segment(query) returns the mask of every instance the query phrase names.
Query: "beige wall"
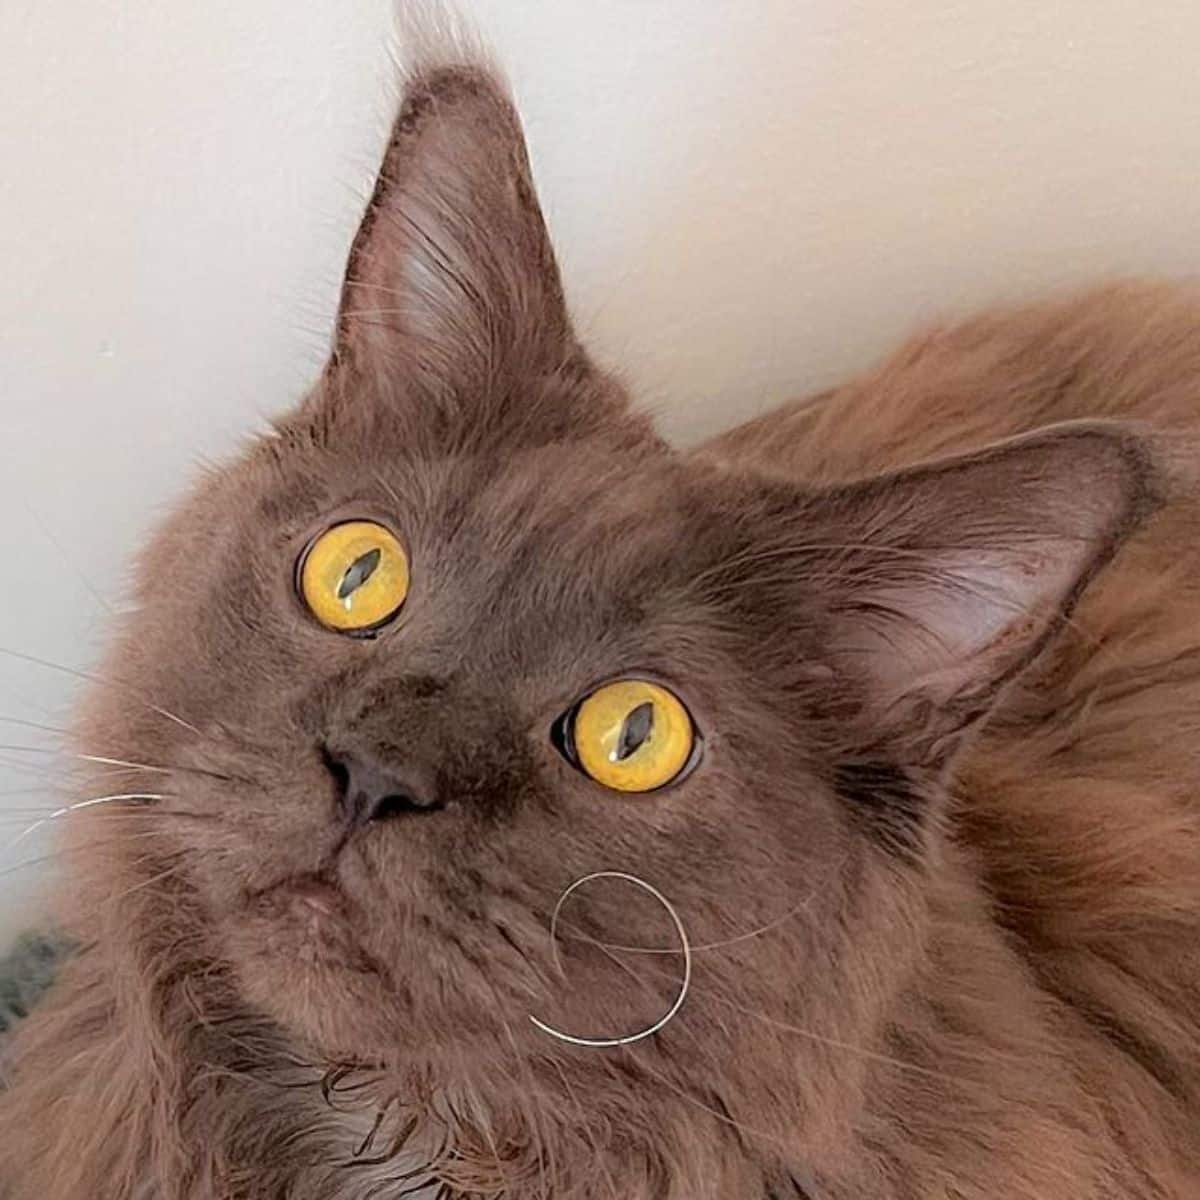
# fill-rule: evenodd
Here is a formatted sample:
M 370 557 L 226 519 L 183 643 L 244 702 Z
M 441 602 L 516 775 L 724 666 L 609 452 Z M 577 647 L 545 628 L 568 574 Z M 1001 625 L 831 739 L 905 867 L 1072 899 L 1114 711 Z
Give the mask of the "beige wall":
M 510 68 L 527 120 L 535 166 L 578 316 L 600 357 L 619 366 L 675 435 L 691 437 L 854 369 L 926 315 L 1115 272 L 1190 272 L 1200 265 L 1200 3 L 1178 0 L 462 0 Z M 109 606 L 120 607 L 124 565 L 140 534 L 203 456 L 218 454 L 301 390 L 322 359 L 340 267 L 380 143 L 388 109 L 388 0 L 91 0 L 87 3 L 3 0 L 0 20 L 0 644 L 75 667 L 89 664 Z M 58 724 L 70 678 L 8 659 L 0 663 L 0 716 Z M 8 843 L 26 809 L 47 804 L 45 756 L 3 751 L 0 844 Z M 0 874 L 0 934 L 12 927 L 40 868 Z M 41 744 L 34 730 L 2 726 L 0 743 Z M 0 859 L 0 872 L 40 849 L 36 839 Z

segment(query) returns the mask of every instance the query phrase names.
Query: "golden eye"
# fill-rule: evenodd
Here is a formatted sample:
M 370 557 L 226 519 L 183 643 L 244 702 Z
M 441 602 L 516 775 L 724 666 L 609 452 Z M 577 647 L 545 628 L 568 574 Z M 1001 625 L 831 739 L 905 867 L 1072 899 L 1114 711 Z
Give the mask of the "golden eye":
M 312 542 L 299 563 L 298 588 L 304 601 L 317 620 L 331 629 L 353 633 L 367 632 L 376 629 L 395 615 L 404 603 L 409 587 L 409 566 L 407 557 L 398 539 L 382 525 L 367 520 L 355 520 L 334 525 Z
M 676 778 L 693 759 L 697 738 L 690 715 L 680 700 L 665 688 L 644 680 L 630 679 L 609 683 L 587 696 L 567 718 L 568 749 L 580 768 L 598 783 L 622 792 L 647 792 L 664 786 Z

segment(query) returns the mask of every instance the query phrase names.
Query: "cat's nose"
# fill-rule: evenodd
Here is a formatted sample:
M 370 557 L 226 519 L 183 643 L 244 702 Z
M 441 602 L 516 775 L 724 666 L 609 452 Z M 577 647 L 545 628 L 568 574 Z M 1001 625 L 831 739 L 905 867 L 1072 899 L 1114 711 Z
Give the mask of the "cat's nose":
M 327 767 L 336 785 L 341 813 L 349 825 L 359 825 L 414 814 L 426 814 L 444 807 L 431 780 L 415 769 L 401 769 L 381 762 L 367 755 L 335 752 L 327 749 L 324 756 Z

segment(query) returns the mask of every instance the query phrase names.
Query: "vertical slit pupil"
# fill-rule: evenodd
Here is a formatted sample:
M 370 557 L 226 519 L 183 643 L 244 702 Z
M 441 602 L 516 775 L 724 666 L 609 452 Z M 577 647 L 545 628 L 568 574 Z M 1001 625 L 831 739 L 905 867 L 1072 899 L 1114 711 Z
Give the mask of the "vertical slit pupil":
M 366 583 L 378 568 L 382 556 L 380 548 L 375 548 L 362 555 L 354 561 L 344 574 L 337 590 L 337 599 L 345 600 Z
M 648 739 L 653 731 L 654 719 L 654 706 L 652 702 L 647 701 L 634 708 L 625 718 L 615 751 L 615 761 L 624 761 L 639 749 Z

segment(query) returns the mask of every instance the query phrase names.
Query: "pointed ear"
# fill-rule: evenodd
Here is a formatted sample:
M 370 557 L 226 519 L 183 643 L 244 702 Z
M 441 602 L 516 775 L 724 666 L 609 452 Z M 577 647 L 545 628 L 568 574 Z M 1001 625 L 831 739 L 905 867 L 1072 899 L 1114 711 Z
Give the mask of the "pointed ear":
M 356 384 L 371 383 L 384 395 L 401 391 L 445 411 L 468 397 L 512 389 L 512 378 L 586 371 L 585 361 L 571 332 L 558 271 L 535 194 L 519 121 L 504 87 L 490 70 L 476 64 L 416 69 L 408 81 L 373 195 L 352 247 L 338 315 L 332 372 L 349 372 Z
M 878 736 L 882 745 L 905 747 L 907 761 L 933 765 L 946 761 L 962 733 L 990 710 L 1002 688 L 1030 662 L 1072 609 L 1082 591 L 1130 532 L 1160 503 L 1158 471 L 1147 442 L 1126 426 L 1081 423 L 1061 426 L 966 457 L 934 463 L 885 478 L 841 488 L 816 499 L 803 531 L 813 556 L 805 568 L 820 595 L 824 641 L 839 688 L 861 698 L 857 736 Z

